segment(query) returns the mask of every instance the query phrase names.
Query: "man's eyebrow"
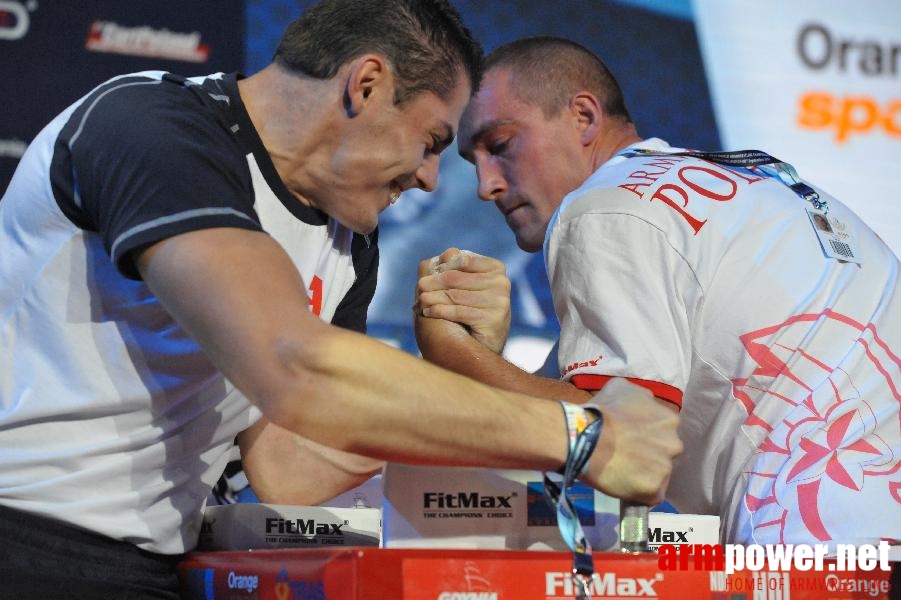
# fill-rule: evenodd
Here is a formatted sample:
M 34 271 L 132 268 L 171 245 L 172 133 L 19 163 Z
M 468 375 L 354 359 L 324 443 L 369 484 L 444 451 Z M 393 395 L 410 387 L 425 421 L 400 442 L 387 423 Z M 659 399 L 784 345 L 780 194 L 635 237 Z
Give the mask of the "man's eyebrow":
M 467 142 L 469 143 L 469 147 L 473 147 L 484 137 L 491 131 L 499 127 L 515 123 L 515 119 L 506 118 L 504 119 L 493 119 L 484 123 L 468 137 Z M 468 155 L 472 153 L 460 151 L 460 155 L 468 159 Z

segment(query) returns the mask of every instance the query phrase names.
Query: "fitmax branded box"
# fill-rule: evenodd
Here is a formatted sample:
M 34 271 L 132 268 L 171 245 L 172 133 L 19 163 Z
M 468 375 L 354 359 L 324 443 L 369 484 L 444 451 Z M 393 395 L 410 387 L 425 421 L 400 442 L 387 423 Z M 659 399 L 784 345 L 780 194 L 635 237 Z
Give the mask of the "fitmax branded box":
M 205 509 L 198 549 L 202 551 L 293 548 L 313 548 L 327 546 L 379 546 L 381 535 L 380 509 L 374 508 L 336 508 L 245 503 L 241 504 L 209 506 Z
M 684 544 L 719 544 L 720 517 L 710 515 L 680 514 L 657 512 L 650 512 L 648 525 L 649 533 L 648 538 L 650 550 L 657 551 L 662 544 L 671 544 L 677 546 Z
M 540 550 L 568 551 L 559 531 L 555 512 L 545 498 L 542 472 L 532 471 L 418 467 L 390 463 L 382 475 L 383 493 L 383 548 L 428 548 Z M 619 501 L 578 481 L 567 493 L 573 502 L 584 532 L 593 549 L 599 551 L 619 551 Z M 663 543 L 679 544 L 686 543 L 714 544 L 719 542 L 719 517 L 652 512 L 648 516 L 649 544 L 654 551 Z
M 542 472 L 532 471 L 418 467 L 389 463 L 383 473 L 383 546 L 387 548 L 435 548 L 546 550 L 568 550 L 557 527 L 555 513 L 544 497 Z M 585 534 L 594 549 L 602 550 L 618 548 L 619 501 L 578 482 L 567 493 L 573 501 Z

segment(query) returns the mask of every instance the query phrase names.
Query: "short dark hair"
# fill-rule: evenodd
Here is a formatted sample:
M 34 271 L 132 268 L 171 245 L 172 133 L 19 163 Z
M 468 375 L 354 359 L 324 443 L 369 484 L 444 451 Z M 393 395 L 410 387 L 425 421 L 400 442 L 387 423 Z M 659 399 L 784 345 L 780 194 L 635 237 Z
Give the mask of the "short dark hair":
M 314 78 L 327 79 L 333 77 L 341 66 L 357 57 L 370 52 L 384 56 L 396 75 L 395 102 L 400 104 L 423 92 L 431 92 L 440 97 L 448 96 L 462 71 L 468 79 L 473 94 L 476 90 L 481 76 L 482 48 L 464 25 L 460 16 L 447 0 L 323 0 L 311 8 L 288 27 L 275 53 L 274 61 L 285 68 Z
M 574 94 L 584 89 L 597 96 L 605 113 L 609 116 L 631 122 L 621 89 L 614 76 L 600 58 L 582 45 L 567 39 L 550 36 L 538 36 L 521 39 L 502 45 L 489 54 L 484 64 L 484 71 L 498 67 L 510 68 L 511 77 L 511 89 L 518 99 L 526 103 L 539 107 L 548 118 L 558 115 Z

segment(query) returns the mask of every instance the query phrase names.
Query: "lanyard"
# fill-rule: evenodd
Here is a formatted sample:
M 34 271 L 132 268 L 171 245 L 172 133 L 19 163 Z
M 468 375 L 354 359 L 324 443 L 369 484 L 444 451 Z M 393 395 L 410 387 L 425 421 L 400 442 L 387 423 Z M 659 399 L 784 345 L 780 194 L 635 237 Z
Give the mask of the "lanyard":
M 566 419 L 568 438 L 568 450 L 566 463 L 562 470 L 563 480 L 559 483 L 552 481 L 546 473 L 544 477 L 545 496 L 557 513 L 558 527 L 563 538 L 573 553 L 573 579 L 576 589 L 576 597 L 581 600 L 590 600 L 590 585 L 594 571 L 591 546 L 586 537 L 571 499 L 567 495 L 567 491 L 584 470 L 598 441 L 603 424 L 603 417 L 599 410 L 589 409 L 597 418 L 592 423 L 587 423 L 586 409 L 569 403 L 561 402 Z
M 620 153 L 621 156 L 630 157 L 645 155 L 684 156 L 695 157 L 728 167 L 748 168 L 759 167 L 770 167 L 759 170 L 767 176 L 775 176 L 802 199 L 810 203 L 818 210 L 828 213 L 828 202 L 820 198 L 819 194 L 811 187 L 803 182 L 792 165 L 776 158 L 765 152 L 758 150 L 726 151 L 720 152 L 691 151 L 664 152 L 636 148 Z

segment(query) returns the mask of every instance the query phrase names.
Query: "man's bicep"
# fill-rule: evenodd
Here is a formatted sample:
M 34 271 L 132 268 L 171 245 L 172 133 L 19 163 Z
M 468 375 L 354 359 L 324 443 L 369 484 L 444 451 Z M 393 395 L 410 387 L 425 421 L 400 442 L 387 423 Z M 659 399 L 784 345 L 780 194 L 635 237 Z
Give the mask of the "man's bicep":
M 559 225 L 554 232 L 549 263 L 549 276 L 560 321 L 559 367 L 562 377 L 582 389 L 599 389 L 612 377 L 625 377 L 656 395 L 681 404 L 681 392 L 687 383 L 691 364 L 692 316 L 702 295 L 690 266 L 671 246 L 665 234 L 641 219 L 621 214 L 585 214 Z

